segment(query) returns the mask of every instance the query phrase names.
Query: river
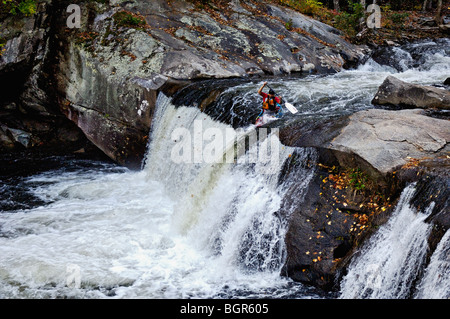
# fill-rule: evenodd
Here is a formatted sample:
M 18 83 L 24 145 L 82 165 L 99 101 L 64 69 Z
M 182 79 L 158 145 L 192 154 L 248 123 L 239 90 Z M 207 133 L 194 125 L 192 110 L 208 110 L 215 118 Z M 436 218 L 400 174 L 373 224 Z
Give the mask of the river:
M 280 144 L 275 134 L 268 132 L 268 139 L 252 138 L 255 128 L 251 123 L 258 111 L 259 98 L 256 92 L 262 80 L 236 81 L 220 95 L 213 111 L 204 113 L 192 105 L 177 105 L 161 93 L 159 97 L 146 160 L 140 171 L 132 171 L 109 162 L 83 159 L 76 156 L 12 159 L 10 164 L 28 168 L 0 176 L 0 298 L 287 298 L 305 299 L 318 298 L 377 298 L 386 296 L 381 292 L 387 289 L 396 292 L 387 297 L 401 298 L 405 281 L 392 282 L 399 275 L 394 268 L 409 269 L 414 265 L 402 266 L 407 258 L 390 258 L 397 262 L 386 263 L 383 270 L 370 268 L 386 247 L 383 243 L 390 238 L 389 232 L 399 215 L 415 214 L 408 206 L 408 189 L 386 229 L 382 228 L 371 244 L 351 266 L 342 291 L 326 293 L 279 275 L 285 259 L 284 238 L 286 223 L 277 216 L 283 192 L 289 185 L 278 181 L 285 160 L 296 150 L 304 161 L 315 156 L 310 150 L 289 148 Z M 356 69 L 325 76 L 312 74 L 296 77 L 270 78 L 270 85 L 300 112 L 294 115 L 287 113 L 280 125 L 297 120 L 312 120 L 349 114 L 372 107 L 371 100 L 386 76 L 392 74 L 404 81 L 429 85 L 441 85 L 450 73 L 450 40 L 426 41 L 392 49 L 390 65 L 383 65 L 371 59 Z M 415 298 L 448 298 L 449 276 L 448 259 L 436 255 Z M 226 153 L 197 153 L 196 145 L 204 151 L 215 136 L 222 135 Z M 217 160 L 235 149 L 236 144 L 251 138 L 246 152 L 231 154 L 229 162 Z M 261 161 L 259 150 L 266 146 L 271 150 L 276 150 L 277 160 Z M 428 230 L 421 215 L 409 217 L 410 222 L 420 225 L 420 236 L 425 236 Z M 300 187 L 306 188 L 313 173 L 312 167 L 301 172 L 302 179 Z M 418 246 L 417 258 L 423 258 L 423 241 Z M 186 153 L 187 137 L 194 148 L 192 153 Z M 370 280 L 361 274 L 368 269 L 372 276 Z M 445 282 L 435 283 L 436 276 L 441 276 Z M 350 277 L 366 278 L 360 283 Z M 441 247 L 437 254 L 444 254 L 445 247 Z M 432 293 L 439 288 L 441 293 Z

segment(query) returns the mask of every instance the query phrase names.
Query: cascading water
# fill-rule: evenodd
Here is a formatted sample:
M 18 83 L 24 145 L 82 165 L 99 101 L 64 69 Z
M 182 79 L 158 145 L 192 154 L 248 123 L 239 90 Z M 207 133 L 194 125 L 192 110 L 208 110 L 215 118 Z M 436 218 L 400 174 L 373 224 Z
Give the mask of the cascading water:
M 425 220 L 433 205 L 424 213 L 417 212 L 411 207 L 409 202 L 415 190 L 413 184 L 405 189 L 393 214 L 387 224 L 382 226 L 363 248 L 359 256 L 355 258 L 341 284 L 341 298 L 347 299 L 362 298 L 385 299 L 402 299 L 410 297 L 411 287 L 419 272 L 424 261 L 428 245 L 427 241 L 432 225 L 428 224 Z
M 19 211 L 0 215 L 1 231 L 4 237 L 0 239 L 2 257 L 0 261 L 1 277 L 0 294 L 4 297 L 47 297 L 66 296 L 83 298 L 113 296 L 121 298 L 143 297 L 162 298 L 249 296 L 281 296 L 314 297 L 301 285 L 279 277 L 284 258 L 284 232 L 285 222 L 275 214 L 280 209 L 282 185 L 278 185 L 278 177 L 283 163 L 294 149 L 282 146 L 275 134 L 257 135 L 253 127 L 243 130 L 237 130 L 213 120 L 196 108 L 188 107 L 176 107 L 162 93 L 158 100 L 157 111 L 145 166 L 141 172 L 107 172 L 108 167 L 95 173 L 78 174 L 70 172 L 42 174 L 31 178 L 29 182 L 41 185 L 33 191 L 38 197 L 54 202 L 28 211 Z M 207 130 L 224 138 L 222 152 L 204 152 L 212 142 Z M 71 289 L 67 282 L 68 278 L 79 278 L 78 289 Z M 201 154 L 196 154 L 197 139 L 202 139 Z M 303 178 L 307 181 L 313 170 L 305 170 Z M 277 157 L 262 160 L 263 154 L 273 154 Z M 182 129 L 185 136 L 177 135 L 177 128 Z M 310 150 L 298 150 L 311 157 Z M 192 139 L 187 146 L 188 134 Z
M 189 105 L 175 107 L 170 99 L 161 94 L 158 99 L 147 157 L 141 172 L 132 172 L 112 164 L 61 158 L 47 159 L 55 164 L 42 172 L 26 177 L 2 177 L 0 205 L 0 298 L 33 298 L 73 297 L 78 298 L 182 298 L 232 297 L 317 298 L 318 293 L 279 275 L 285 258 L 284 241 L 287 217 L 278 215 L 284 190 L 294 182 L 301 188 L 308 188 L 308 182 L 314 172 L 312 168 L 303 168 L 295 174 L 297 179 L 280 182 L 279 177 L 284 163 L 294 151 L 298 161 L 315 160 L 314 150 L 285 148 L 280 144 L 274 130 L 261 138 L 251 124 L 260 102 L 256 92 L 261 82 L 241 81 L 223 91 L 213 106 L 204 113 Z M 438 47 L 428 43 L 430 53 L 420 51 L 420 46 L 396 48 L 399 57 L 410 51 L 413 60 L 419 55 L 422 63 L 418 66 L 408 60 L 405 69 L 398 70 L 371 59 L 357 69 L 329 76 L 310 75 L 299 78 L 284 78 L 271 81 L 271 86 L 289 102 L 293 103 L 300 111 L 294 116 L 288 113 L 285 120 L 319 120 L 324 117 L 343 115 L 371 107 L 370 101 L 385 77 L 393 73 L 402 80 L 425 84 L 442 83 L 449 74 L 449 40 L 443 40 Z M 409 255 L 401 256 L 392 253 L 392 260 L 377 263 L 363 254 L 355 260 L 356 269 L 365 263 L 372 267 L 373 287 L 363 287 L 370 276 L 351 268 L 348 276 L 358 277 L 354 286 L 344 282 L 344 296 L 371 297 L 383 295 L 376 285 L 386 285 L 385 279 L 374 276 L 378 269 L 387 270 L 386 276 L 400 276 L 388 290 L 392 296 L 402 297 L 416 270 L 410 264 L 422 258 L 425 248 L 421 239 Z M 448 276 L 448 266 L 445 262 L 447 235 L 433 256 L 417 292 L 417 298 L 431 296 L 435 286 L 439 297 L 448 295 L 448 284 L 435 284 L 440 276 Z M 421 213 L 410 211 L 406 196 L 397 209 L 397 215 L 401 215 L 415 225 L 422 238 L 429 231 Z M 276 150 L 277 160 L 261 160 L 265 149 Z M 368 256 L 381 255 L 370 248 Z M 398 218 L 394 216 L 389 225 L 394 225 Z
M 448 229 L 445 235 L 444 235 L 432 256 L 430 263 L 426 269 L 424 277 L 418 287 L 418 290 L 414 297 L 418 299 L 450 299 L 450 232 Z

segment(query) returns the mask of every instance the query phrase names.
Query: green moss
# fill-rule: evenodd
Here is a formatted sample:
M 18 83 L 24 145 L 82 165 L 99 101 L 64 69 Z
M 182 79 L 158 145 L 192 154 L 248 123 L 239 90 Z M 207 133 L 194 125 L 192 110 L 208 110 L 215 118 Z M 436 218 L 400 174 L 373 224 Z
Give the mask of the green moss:
M 10 14 L 14 16 L 18 15 L 27 16 L 31 16 L 35 14 L 37 9 L 37 1 L 35 0 L 1 0 L 1 4 L 0 11 L 1 14 Z
M 147 24 L 146 23 L 144 19 L 140 17 L 129 12 L 124 11 L 116 12 L 113 16 L 114 22 L 115 22 L 117 26 L 133 28 L 137 28 L 142 27 Z
M 355 168 L 357 169 L 351 169 L 348 174 L 350 178 L 349 182 L 349 186 L 356 190 L 362 190 L 366 188 L 366 185 L 369 179 L 368 178 L 367 174 L 366 174 L 359 168 Z
M 3 47 L 6 45 L 7 41 L 6 39 L 0 37 L 0 55 L 1 57 L 4 52 L 5 50 Z

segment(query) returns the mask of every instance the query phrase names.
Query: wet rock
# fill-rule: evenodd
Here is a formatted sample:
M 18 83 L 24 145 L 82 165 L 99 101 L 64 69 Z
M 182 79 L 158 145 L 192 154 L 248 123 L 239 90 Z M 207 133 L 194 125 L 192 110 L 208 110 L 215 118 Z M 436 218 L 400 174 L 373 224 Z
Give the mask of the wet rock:
M 8 128 L 4 125 L 0 125 L 0 149 L 2 149 L 9 150 L 14 148 L 14 142 L 8 134 L 8 132 L 7 134 Z
M 429 219 L 435 226 L 430 238 L 430 247 L 435 247 L 449 226 L 448 201 L 448 176 L 450 127 L 448 121 L 427 117 L 421 109 L 396 111 L 378 110 L 359 111 L 351 116 L 328 120 L 322 123 L 297 123 L 280 130 L 280 139 L 282 143 L 291 146 L 316 148 L 319 156 L 316 173 L 309 186 L 306 194 L 301 197 L 296 194 L 295 188 L 289 189 L 285 194 L 282 207 L 287 211 L 283 214 L 290 216 L 286 238 L 287 260 L 282 273 L 296 280 L 326 289 L 334 289 L 359 245 L 387 220 L 403 188 L 409 183 L 419 182 L 413 203 L 422 211 L 434 201 L 434 208 Z
M 446 90 L 433 87 L 406 83 L 392 76 L 388 76 L 380 87 L 372 102 L 374 105 L 386 105 L 403 106 L 411 108 L 431 108 L 450 109 L 450 92 Z
M 14 141 L 21 144 L 26 148 L 27 148 L 30 146 L 31 138 L 31 134 L 27 132 L 21 130 L 9 128 L 8 130 L 12 137 Z
M 80 127 L 89 139 L 114 160 L 127 166 L 138 167 L 144 156 L 157 96 L 161 91 L 174 93 L 170 86 L 177 81 L 191 81 L 201 79 L 219 79 L 268 74 L 288 74 L 298 72 L 313 72 L 328 73 L 340 71 L 346 62 L 360 60 L 365 51 L 344 41 L 336 30 L 294 11 L 262 3 L 251 5 L 238 1 L 200 9 L 189 2 L 180 0 L 173 4 L 159 0 L 155 1 L 116 2 L 111 5 L 83 5 L 82 29 L 68 32 L 58 31 L 62 43 L 57 80 L 60 107 L 65 115 Z M 143 21 L 138 25 L 122 25 L 118 13 Z M 284 23 L 290 19 L 296 31 L 287 30 Z M 64 25 L 64 17 L 59 17 L 59 24 Z
M 386 216 L 391 211 L 396 198 L 393 196 L 389 198 L 380 195 L 383 187 L 375 183 L 359 170 L 341 166 L 338 159 L 331 152 L 324 157 L 324 150 L 319 150 L 319 155 L 314 174 L 304 194 L 299 194 L 298 182 L 287 190 L 283 199 L 281 215 L 290 215 L 285 240 L 287 255 L 286 262 L 281 273 L 295 280 L 327 290 L 336 289 L 339 277 L 343 273 L 358 245 L 369 236 L 380 225 L 386 221 Z M 358 187 L 352 184 L 351 180 L 355 178 L 352 173 L 364 179 L 365 186 Z M 296 178 L 296 168 L 290 170 L 285 179 Z M 290 160 L 295 163 L 295 153 Z

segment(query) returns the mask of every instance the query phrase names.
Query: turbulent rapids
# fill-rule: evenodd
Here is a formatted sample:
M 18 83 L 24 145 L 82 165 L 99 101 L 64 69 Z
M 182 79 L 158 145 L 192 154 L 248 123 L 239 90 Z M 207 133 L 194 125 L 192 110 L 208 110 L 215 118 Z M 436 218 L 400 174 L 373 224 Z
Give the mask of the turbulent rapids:
M 257 132 L 252 122 L 258 112 L 259 101 L 256 92 L 260 82 L 241 81 L 224 90 L 211 109 L 202 111 L 194 105 L 195 99 L 178 99 L 177 103 L 163 94 L 159 95 L 146 158 L 140 171 L 134 172 L 112 164 L 62 158 L 49 160 L 59 161 L 59 167 L 28 176 L 2 180 L 0 202 L 0 298 L 50 298 L 63 297 L 86 298 L 335 298 L 280 275 L 286 256 L 284 240 L 289 216 L 278 215 L 284 192 L 295 182 L 302 189 L 306 189 L 314 173 L 314 166 L 301 168 L 297 175 L 301 180 L 284 180 L 280 178 L 285 163 L 295 151 L 298 161 L 314 161 L 317 155 L 313 149 L 285 147 L 278 139 L 276 126 Z M 424 242 L 430 226 L 424 222 L 426 214 L 416 212 L 409 206 L 412 184 L 404 192 L 396 210 L 388 223 L 376 233 L 352 262 L 338 295 L 344 298 L 428 298 L 449 298 L 448 232 L 432 257 L 427 269 L 421 269 L 427 248 Z M 400 79 L 422 84 L 442 83 L 450 70 L 450 43 L 446 40 L 397 48 L 392 55 L 404 63 L 395 68 L 370 59 L 357 69 L 326 76 L 309 76 L 274 80 L 273 87 L 297 108 L 299 113 L 286 115 L 277 125 L 283 125 L 295 120 L 315 120 L 352 113 L 372 107 L 370 101 L 385 77 L 393 73 Z M 419 271 L 424 273 L 415 293 L 411 297 L 411 279 Z M 18 187 L 28 196 L 26 200 L 15 191 Z M 400 229 L 404 236 L 400 238 L 394 237 Z M 32 197 L 32 203 L 23 203 Z

